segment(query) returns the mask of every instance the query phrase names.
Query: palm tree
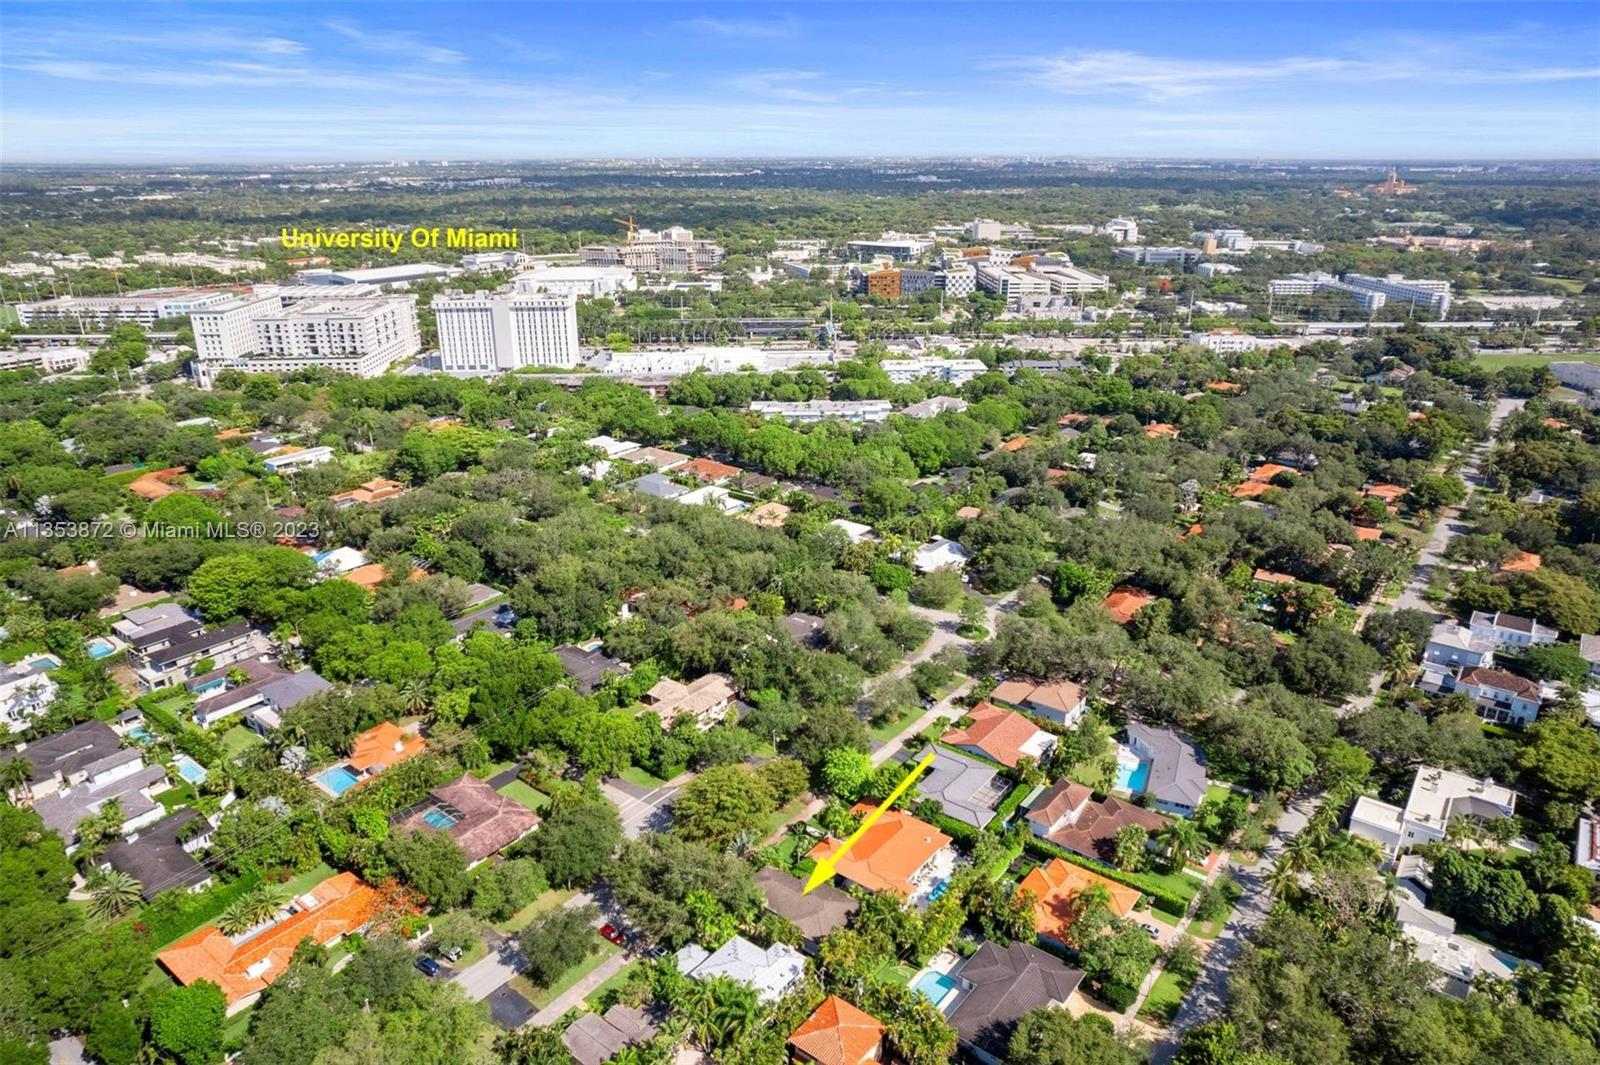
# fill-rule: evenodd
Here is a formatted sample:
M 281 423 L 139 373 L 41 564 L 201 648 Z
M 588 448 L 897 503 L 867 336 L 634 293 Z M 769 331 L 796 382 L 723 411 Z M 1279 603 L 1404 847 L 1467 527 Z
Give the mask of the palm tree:
M 252 889 L 229 905 L 220 916 L 217 923 L 219 929 L 226 935 L 237 935 L 271 919 L 282 904 L 281 891 L 278 887 L 268 884 L 262 884 Z
M 93 916 L 108 919 L 118 917 L 137 905 L 141 897 L 142 885 L 130 875 L 115 868 L 98 872 L 89 880 L 88 885 L 92 898 L 90 911 Z
M 34 770 L 32 761 L 25 756 L 14 758 L 0 766 L 0 785 L 13 802 L 31 795 L 30 783 Z
M 763 1013 L 754 991 L 750 988 L 729 980 L 713 980 L 711 984 L 714 1004 L 711 1017 L 715 1038 L 718 1046 L 727 1046 L 737 1042 L 751 1029 Z
M 79 840 L 78 855 L 87 861 L 100 855 L 109 843 L 120 836 L 125 819 L 118 798 L 109 800 L 95 813 L 79 822 L 76 831 Z
M 403 707 L 408 714 L 422 714 L 428 707 L 429 701 L 426 689 L 419 681 L 412 679 L 403 683 L 397 691 Z
M 1181 871 L 1190 858 L 1205 851 L 1205 845 L 1197 827 L 1188 819 L 1179 818 L 1170 822 L 1160 830 L 1157 836 L 1158 840 L 1165 849 L 1169 863 L 1173 869 Z

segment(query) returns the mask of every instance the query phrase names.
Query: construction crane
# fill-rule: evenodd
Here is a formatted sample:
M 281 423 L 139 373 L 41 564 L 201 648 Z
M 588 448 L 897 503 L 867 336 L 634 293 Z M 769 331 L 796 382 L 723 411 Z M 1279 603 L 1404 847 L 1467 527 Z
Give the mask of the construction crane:
M 631 214 L 627 219 L 615 218 L 611 219 L 620 225 L 624 226 L 627 232 L 629 242 L 631 243 L 635 238 L 638 228 L 635 223 L 633 216 Z

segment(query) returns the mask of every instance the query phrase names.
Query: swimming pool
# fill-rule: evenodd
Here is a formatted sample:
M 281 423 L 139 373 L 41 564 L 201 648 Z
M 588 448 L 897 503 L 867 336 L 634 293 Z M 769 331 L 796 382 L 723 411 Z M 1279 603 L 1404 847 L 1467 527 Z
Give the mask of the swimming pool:
M 96 637 L 87 642 L 86 649 L 91 659 L 99 660 L 116 653 L 117 647 L 108 640 L 102 637 Z
M 943 897 L 947 892 L 949 888 L 949 879 L 940 879 L 932 888 L 928 893 L 927 898 L 930 903 Z
M 939 1008 L 949 996 L 957 990 L 959 985 L 954 978 L 944 973 L 929 971 L 919 976 L 912 985 L 913 990 L 920 993 Z
M 135 726 L 127 731 L 126 735 L 137 742 L 142 743 L 146 742 L 152 739 L 152 734 L 142 726 Z
M 60 664 L 54 657 L 43 656 L 31 660 L 26 664 L 31 667 L 47 671 L 56 669 Z
M 1115 787 L 1127 790 L 1136 794 L 1143 792 L 1147 787 L 1151 763 L 1142 759 L 1134 763 L 1119 758 L 1115 783 Z
M 313 776 L 313 780 L 319 783 L 337 797 L 341 796 L 358 782 L 358 778 L 344 763 L 330 767 Z
M 174 760 L 174 767 L 182 778 L 187 782 L 193 785 L 197 785 L 205 781 L 207 777 L 207 772 L 205 768 L 188 756 L 179 754 Z
M 456 819 L 441 809 L 435 807 L 423 813 L 422 818 L 429 826 L 442 831 L 448 830 L 456 824 Z

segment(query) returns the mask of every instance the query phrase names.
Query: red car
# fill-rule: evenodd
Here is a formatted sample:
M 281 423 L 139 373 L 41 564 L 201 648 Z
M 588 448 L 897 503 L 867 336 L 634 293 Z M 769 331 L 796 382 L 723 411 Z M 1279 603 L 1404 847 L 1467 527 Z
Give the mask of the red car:
M 624 945 L 626 938 L 622 932 L 610 924 L 606 924 L 599 927 L 599 932 L 602 937 L 614 944 L 620 946 Z

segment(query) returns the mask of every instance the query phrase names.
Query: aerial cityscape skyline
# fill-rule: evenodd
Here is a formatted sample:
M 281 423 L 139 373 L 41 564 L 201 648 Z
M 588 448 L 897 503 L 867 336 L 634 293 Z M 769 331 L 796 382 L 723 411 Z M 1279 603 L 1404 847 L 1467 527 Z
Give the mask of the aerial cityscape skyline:
M 183 162 L 731 156 L 1008 155 L 1173 158 L 1590 158 L 1600 155 L 1600 66 L 1589 43 L 1600 35 L 1594 7 L 1556 3 L 1517 6 L 1404 4 L 1129 6 L 1010 5 L 1002 9 L 930 5 L 908 20 L 903 11 L 843 6 L 626 4 L 511 6 L 237 5 L 23 4 L 6 5 L 0 83 L 8 102 L 0 131 L 6 162 Z

